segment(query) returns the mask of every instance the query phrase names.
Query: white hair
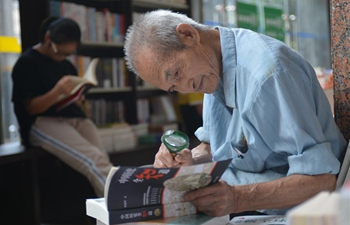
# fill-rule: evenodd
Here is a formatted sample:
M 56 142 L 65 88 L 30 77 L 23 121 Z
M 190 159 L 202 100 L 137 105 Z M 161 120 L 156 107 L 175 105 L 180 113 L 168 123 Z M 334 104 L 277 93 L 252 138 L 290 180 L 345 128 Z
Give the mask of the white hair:
M 173 12 L 169 10 L 155 10 L 141 15 L 139 19 L 135 21 L 133 25 L 128 28 L 126 35 L 124 47 L 125 57 L 128 69 L 138 75 L 135 65 L 138 65 L 136 57 L 140 50 L 141 49 L 146 49 L 155 54 L 148 56 L 155 57 L 156 62 L 162 62 L 167 58 L 165 57 L 175 51 L 180 51 L 186 48 L 186 46 L 182 44 L 177 37 L 176 28 L 178 24 L 183 23 L 189 24 L 198 30 L 205 31 L 208 27 L 197 22 L 183 14 Z

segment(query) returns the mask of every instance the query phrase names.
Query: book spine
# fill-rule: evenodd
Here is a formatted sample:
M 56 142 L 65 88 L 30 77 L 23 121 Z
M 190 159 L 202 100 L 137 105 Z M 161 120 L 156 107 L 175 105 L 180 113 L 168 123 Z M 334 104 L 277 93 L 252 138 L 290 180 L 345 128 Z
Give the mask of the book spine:
M 149 220 L 167 218 L 177 216 L 181 216 L 195 214 L 197 213 L 196 207 L 195 207 L 188 202 L 184 202 L 180 203 L 176 203 L 161 205 L 143 207 L 139 208 L 129 209 L 114 211 L 109 211 L 109 224 L 115 224 L 133 222 Z

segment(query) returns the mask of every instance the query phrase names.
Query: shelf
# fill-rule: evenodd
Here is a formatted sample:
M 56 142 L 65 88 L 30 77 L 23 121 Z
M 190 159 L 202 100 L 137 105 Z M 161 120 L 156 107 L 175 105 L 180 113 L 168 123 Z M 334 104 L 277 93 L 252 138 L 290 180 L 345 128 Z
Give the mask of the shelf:
M 125 5 L 125 2 L 130 0 L 55 0 L 53 1 L 62 2 L 68 2 L 86 6 L 89 7 L 93 7 L 99 9 L 108 8 L 113 12 L 123 13 L 123 5 Z
M 86 41 L 82 41 L 81 43 L 81 47 L 100 47 L 98 48 L 104 47 L 108 48 L 113 47 L 118 48 L 122 48 L 124 47 L 124 43 L 120 42 L 102 42 Z
M 87 92 L 90 94 L 97 94 L 102 93 L 100 94 L 111 93 L 115 93 L 126 92 L 130 92 L 132 90 L 131 87 L 115 88 L 109 88 L 95 87 L 97 88 L 92 88 Z
M 83 55 L 93 57 L 116 57 L 120 58 L 124 57 L 123 43 L 117 42 L 101 42 L 83 41 L 78 48 L 77 53 L 79 55 Z
M 152 0 L 134 0 L 133 2 L 133 6 L 139 7 L 152 8 L 169 8 L 181 10 L 188 10 L 190 6 L 182 4 L 170 3 L 163 2 Z
M 155 155 L 158 151 L 160 145 L 158 144 L 146 144 L 142 145 L 139 145 L 132 149 L 121 151 L 108 153 L 111 161 L 114 165 L 133 166 L 140 166 L 153 164 Z
M 161 90 L 159 88 L 152 86 L 137 86 L 136 90 L 139 91 L 149 91 L 152 90 L 150 91 L 157 90 Z
M 105 99 L 109 101 L 115 101 L 120 100 L 124 101 L 129 102 L 129 100 L 133 98 L 133 92 L 131 87 L 117 88 L 109 88 L 95 87 L 97 88 L 92 88 L 87 92 L 86 97 L 88 99 L 101 99 L 101 98 Z
M 155 87 L 141 87 L 139 86 L 135 89 L 137 90 L 136 95 L 137 98 L 147 98 L 155 96 L 166 95 L 170 93 Z

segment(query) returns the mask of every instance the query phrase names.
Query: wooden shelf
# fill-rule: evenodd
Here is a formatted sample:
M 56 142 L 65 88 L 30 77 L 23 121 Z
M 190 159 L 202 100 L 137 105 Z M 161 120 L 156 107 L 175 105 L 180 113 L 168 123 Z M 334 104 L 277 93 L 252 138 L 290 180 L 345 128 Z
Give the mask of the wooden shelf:
M 169 3 L 152 0 L 134 0 L 133 3 L 133 5 L 137 7 L 154 8 L 169 8 L 181 10 L 185 10 L 189 9 L 189 6 L 184 4 Z
M 155 96 L 166 95 L 170 94 L 169 93 L 160 89 L 151 87 L 137 87 L 136 97 L 139 98 L 147 98 Z
M 94 47 L 104 47 L 108 48 L 113 47 L 118 48 L 122 48 L 124 47 L 124 43 L 122 42 L 100 42 L 86 41 L 82 41 L 81 44 L 83 46 L 89 47 L 87 46 Z
M 109 153 L 109 156 L 111 161 L 114 165 L 131 166 L 140 166 L 144 165 L 153 164 L 155 155 L 158 151 L 159 147 L 159 144 L 144 144 L 134 147 L 136 148 L 115 152 Z
M 115 57 L 120 58 L 124 57 L 123 43 L 111 42 L 94 42 L 84 41 L 86 42 L 82 42 L 80 46 L 78 47 L 77 54 L 80 55 L 88 56 L 93 57 L 106 57 L 110 58 Z
M 93 88 L 89 89 L 88 93 L 91 94 L 101 94 L 116 93 L 125 92 L 129 92 L 133 89 L 130 87 L 113 88 L 112 88 L 94 87 L 96 88 Z

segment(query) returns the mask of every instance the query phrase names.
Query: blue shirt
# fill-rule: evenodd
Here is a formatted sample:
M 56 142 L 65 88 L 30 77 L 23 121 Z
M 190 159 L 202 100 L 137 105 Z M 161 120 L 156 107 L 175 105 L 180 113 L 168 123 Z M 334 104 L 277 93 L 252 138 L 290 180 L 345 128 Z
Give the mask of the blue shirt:
M 315 175 L 320 174 L 338 174 L 340 167 L 339 158 L 345 150 L 347 143 L 335 123 L 328 100 L 317 79 L 314 69 L 303 57 L 283 43 L 267 36 L 244 29 L 218 27 L 220 34 L 223 70 L 220 83 L 215 93 L 204 95 L 203 124 L 195 133 L 199 140 L 210 143 L 212 153 L 214 161 L 233 158 L 229 168 L 225 172 L 222 179 L 231 185 L 238 185 L 269 181 L 295 174 Z M 271 214 L 285 214 L 285 210 L 268 210 L 263 212 Z

